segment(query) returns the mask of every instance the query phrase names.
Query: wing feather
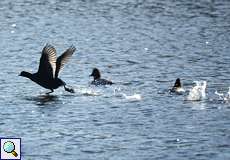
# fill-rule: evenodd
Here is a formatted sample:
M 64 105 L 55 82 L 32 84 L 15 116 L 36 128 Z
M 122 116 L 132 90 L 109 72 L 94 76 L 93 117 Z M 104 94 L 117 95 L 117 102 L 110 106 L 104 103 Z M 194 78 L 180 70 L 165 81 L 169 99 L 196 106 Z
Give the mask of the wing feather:
M 56 68 L 56 52 L 55 48 L 51 45 L 49 44 L 45 44 L 47 45 L 43 48 L 42 53 L 40 60 L 40 64 L 39 66 L 38 73 L 39 75 L 44 77 L 50 79 L 54 78 L 54 76 Z
M 77 49 L 73 46 L 72 46 L 66 50 L 62 55 L 57 58 L 56 65 L 55 77 L 57 78 L 59 73 L 64 66 L 64 64 L 68 62 L 68 61 L 75 51 Z

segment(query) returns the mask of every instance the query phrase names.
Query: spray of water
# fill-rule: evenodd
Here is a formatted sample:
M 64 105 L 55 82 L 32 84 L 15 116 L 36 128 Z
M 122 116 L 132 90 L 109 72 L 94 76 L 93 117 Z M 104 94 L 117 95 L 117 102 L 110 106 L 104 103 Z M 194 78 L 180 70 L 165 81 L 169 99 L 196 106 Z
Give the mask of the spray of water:
M 140 94 L 133 93 L 135 94 L 129 95 L 125 94 L 123 90 L 119 87 L 117 88 L 115 88 L 114 91 L 114 95 L 117 97 L 122 97 L 126 99 L 126 100 L 133 101 L 138 101 L 142 100 L 142 98 Z
M 230 87 L 227 89 L 229 89 L 227 93 L 226 94 L 218 92 L 219 91 L 215 91 L 215 94 L 219 96 L 219 100 L 228 101 L 230 100 Z
M 207 82 L 205 81 L 193 81 L 197 84 L 191 89 L 190 89 L 189 93 L 186 99 L 190 101 L 200 101 L 206 98 L 206 94 L 205 90 L 206 92 Z
M 123 93 L 124 98 L 131 101 L 140 101 L 142 98 L 140 94 L 127 95 Z

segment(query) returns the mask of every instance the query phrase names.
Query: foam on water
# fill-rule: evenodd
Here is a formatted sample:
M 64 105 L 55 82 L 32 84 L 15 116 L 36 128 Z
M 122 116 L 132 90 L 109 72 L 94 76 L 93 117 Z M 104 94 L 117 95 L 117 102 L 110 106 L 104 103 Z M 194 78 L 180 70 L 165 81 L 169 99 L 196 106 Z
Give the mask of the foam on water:
M 206 97 L 206 91 L 205 93 L 206 89 L 207 83 L 206 81 L 193 81 L 196 83 L 196 87 L 195 85 L 192 89 L 191 88 L 188 95 L 186 99 L 186 100 L 193 101 L 200 101 L 205 99 Z
M 127 95 L 124 93 L 122 94 L 125 99 L 132 101 L 140 101 L 142 98 L 140 94 Z
M 125 92 L 124 89 L 123 89 L 120 87 L 116 88 L 114 90 L 114 96 L 118 97 L 122 97 L 126 99 L 126 100 L 133 101 L 138 101 L 142 100 L 142 98 L 140 94 L 132 93 L 131 92 L 132 91 L 128 91 L 130 92 L 129 94 L 131 95 L 129 95 L 125 93 L 123 92 Z
M 230 32 L 229 25 L 230 1 L 174 1 L 150 0 L 142 1 L 106 0 L 96 1 L 52 0 L 48 1 L 40 0 L 13 1 L 1 0 L 1 24 L 1 44 L 0 100 L 1 120 L 0 125 L 1 137 L 21 137 L 23 142 L 23 159 L 90 159 L 94 160 L 103 159 L 162 159 L 166 160 L 177 159 L 229 159 L 230 101 L 219 100 L 218 96 L 214 94 L 215 90 L 226 94 L 228 90 L 229 78 L 229 36 Z M 65 91 L 62 86 L 49 95 L 44 94 L 50 91 L 26 79 L 17 75 L 23 70 L 33 73 L 37 71 L 42 49 L 47 42 L 54 45 L 59 55 L 72 44 L 78 49 L 71 58 L 60 75 L 61 79 L 74 88 L 74 94 Z M 206 91 L 206 99 L 201 101 L 183 101 L 187 97 L 192 86 L 190 82 L 191 77 L 196 77 L 195 81 L 204 78 L 211 82 L 211 88 Z M 94 66 L 102 70 L 102 78 L 108 79 L 112 77 L 114 85 L 96 87 L 87 85 L 93 80 L 88 76 Z M 171 89 L 171 81 L 178 77 L 184 79 L 184 87 L 186 91 L 183 95 L 169 94 L 167 89 Z M 35 148 L 37 153 L 31 153 L 31 148 Z
M 226 94 L 218 92 L 216 89 L 215 94 L 219 96 L 219 100 L 228 101 L 230 100 L 230 88 L 229 86 L 228 91 Z
M 98 96 L 102 94 L 100 91 L 90 87 L 77 87 L 79 88 L 75 88 L 75 92 L 76 92 L 82 95 L 89 96 Z
M 112 97 L 116 97 L 120 99 L 125 99 L 129 101 L 138 101 L 142 100 L 142 96 L 140 94 L 136 94 L 136 93 L 132 91 L 131 92 L 129 88 L 115 87 L 110 87 L 101 86 L 103 87 L 86 86 L 76 86 L 74 87 L 75 93 L 85 96 L 99 96 Z

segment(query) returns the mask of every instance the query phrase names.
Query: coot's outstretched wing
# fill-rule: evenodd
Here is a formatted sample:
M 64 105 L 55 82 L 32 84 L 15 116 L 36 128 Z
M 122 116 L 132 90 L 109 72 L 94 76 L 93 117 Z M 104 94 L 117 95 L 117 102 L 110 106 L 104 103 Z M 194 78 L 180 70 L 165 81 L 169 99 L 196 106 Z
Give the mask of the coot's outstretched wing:
M 43 48 L 42 53 L 40 60 L 40 63 L 39 68 L 37 73 L 42 77 L 44 78 L 42 79 L 50 79 L 54 78 L 54 74 L 56 69 L 56 52 L 55 48 L 51 45 L 49 44 L 45 44 L 47 45 Z
M 55 78 L 57 78 L 60 71 L 64 66 L 65 62 L 66 64 L 70 58 L 75 51 L 77 49 L 73 46 L 70 47 L 70 48 L 65 51 L 62 55 L 57 58 L 56 65 Z

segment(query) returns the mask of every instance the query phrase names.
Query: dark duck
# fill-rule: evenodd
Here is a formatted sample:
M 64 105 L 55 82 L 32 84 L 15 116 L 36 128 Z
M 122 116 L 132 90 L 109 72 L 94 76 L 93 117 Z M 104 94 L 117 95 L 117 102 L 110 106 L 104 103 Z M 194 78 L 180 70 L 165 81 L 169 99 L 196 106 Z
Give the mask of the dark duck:
M 101 79 L 101 75 L 99 70 L 96 68 L 94 68 L 91 75 L 89 75 L 94 77 L 94 80 L 90 83 L 93 85 L 97 85 L 95 86 L 102 85 L 110 85 L 114 84 L 114 83 L 110 81 L 105 79 Z
M 22 76 L 28 78 L 44 88 L 49 89 L 52 91 L 47 93 L 48 94 L 53 92 L 53 91 L 61 86 L 64 86 L 64 89 L 69 92 L 74 93 L 74 90 L 66 87 L 66 83 L 58 77 L 58 75 L 61 70 L 64 66 L 64 65 L 70 58 L 75 51 L 77 49 L 73 46 L 72 46 L 68 49 L 60 56 L 57 59 L 56 55 L 56 51 L 54 47 L 52 45 L 48 44 L 43 48 L 42 53 L 42 55 L 41 55 L 39 67 L 37 72 L 33 74 L 25 71 L 22 71 L 19 76 Z
M 177 78 L 175 82 L 173 87 L 172 88 L 171 90 L 170 88 L 170 92 L 179 93 L 185 92 L 185 91 L 182 87 L 182 86 L 181 82 L 179 78 Z

